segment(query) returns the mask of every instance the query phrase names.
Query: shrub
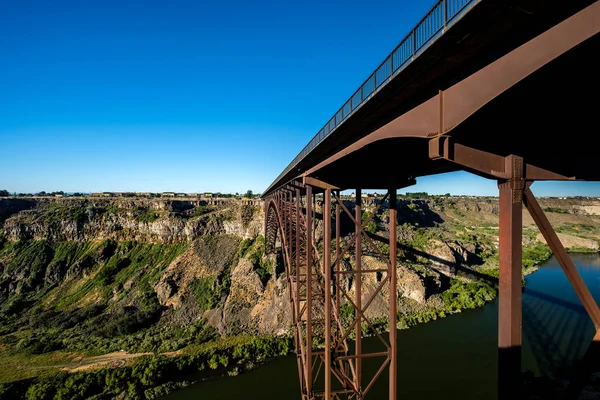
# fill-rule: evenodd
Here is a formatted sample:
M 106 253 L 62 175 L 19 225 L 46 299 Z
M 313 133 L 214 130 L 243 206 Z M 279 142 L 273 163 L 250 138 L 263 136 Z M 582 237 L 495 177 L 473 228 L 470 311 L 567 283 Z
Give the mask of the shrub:
M 160 218 L 159 214 L 155 212 L 151 211 L 146 208 L 138 207 L 134 212 L 134 219 L 139 222 L 148 223 L 154 222 Z
M 545 244 L 539 242 L 535 242 L 535 243 L 529 246 L 523 248 L 522 253 L 522 264 L 523 268 L 529 268 L 537 265 L 545 261 L 551 257 L 552 253 L 549 247 Z

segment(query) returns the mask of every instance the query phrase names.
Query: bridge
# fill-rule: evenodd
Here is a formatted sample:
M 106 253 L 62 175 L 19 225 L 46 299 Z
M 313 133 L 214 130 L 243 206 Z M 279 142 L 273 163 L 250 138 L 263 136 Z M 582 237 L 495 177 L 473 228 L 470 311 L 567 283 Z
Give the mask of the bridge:
M 590 353 L 600 341 L 600 311 L 529 187 L 536 180 L 600 180 L 594 134 L 598 132 L 597 109 L 600 80 L 596 58 L 600 51 L 600 1 L 573 0 L 566 2 L 535 0 L 439 0 L 264 192 L 266 246 L 271 252 L 280 243 L 290 294 L 302 399 L 365 399 L 381 374 L 389 374 L 389 399 L 396 399 L 396 329 L 382 335 L 369 311 L 376 296 L 389 292 L 389 328 L 397 325 L 397 264 L 403 262 L 397 250 L 397 190 L 415 184 L 417 177 L 462 170 L 499 182 L 499 264 L 498 395 L 500 399 L 519 397 L 522 308 L 522 207 L 527 208 L 570 281 L 598 332 L 589 348 Z M 361 198 L 362 189 L 378 189 L 388 192 L 377 207 L 389 209 L 389 232 L 379 236 L 366 233 L 365 228 L 375 213 L 363 217 Z M 365 328 L 380 340 L 383 351 L 363 352 L 362 343 Z M 384 267 L 376 269 L 363 264 L 366 251 L 382 260 Z M 362 364 L 368 359 L 380 361 L 377 372 L 367 377 Z M 378 273 L 376 290 L 363 291 L 364 279 Z M 340 192 L 350 189 L 355 192 L 355 205 L 343 201 Z M 341 233 L 343 217 L 352 222 L 352 233 L 346 237 Z M 353 278 L 354 291 L 341 284 L 345 275 Z M 348 325 L 341 319 L 349 306 L 353 319 Z

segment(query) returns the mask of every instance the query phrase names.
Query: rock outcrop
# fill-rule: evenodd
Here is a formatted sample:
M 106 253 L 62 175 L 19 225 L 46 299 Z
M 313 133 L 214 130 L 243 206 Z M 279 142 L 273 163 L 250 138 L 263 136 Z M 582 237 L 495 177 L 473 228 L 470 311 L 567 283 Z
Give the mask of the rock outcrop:
M 8 240 L 13 241 L 22 239 L 45 240 L 54 242 L 65 241 L 89 241 L 111 239 L 119 241 L 128 240 L 149 243 L 173 243 L 183 241 L 191 241 L 203 235 L 230 234 L 245 238 L 256 237 L 262 228 L 262 206 L 247 205 L 231 200 L 214 206 L 202 200 L 124 199 L 65 199 L 2 199 L 0 215 L 12 215 L 4 223 L 3 229 Z
M 68 198 L 25 198 L 21 199 L 0 199 L 0 310 L 23 305 L 45 292 L 43 304 L 74 308 L 102 302 L 110 306 L 144 307 L 140 299 L 151 291 L 162 311 L 161 322 L 176 324 L 188 324 L 203 318 L 222 334 L 247 333 L 287 334 L 291 324 L 291 310 L 286 278 L 274 255 L 264 255 L 260 237 L 264 222 L 262 202 L 249 204 L 234 200 L 211 203 L 203 200 Z M 400 199 L 398 206 L 398 240 L 403 257 L 398 264 L 397 298 L 411 299 L 403 303 L 426 307 L 439 299 L 438 293 L 443 292 L 452 278 L 461 277 L 460 271 L 481 263 L 497 251 L 497 199 L 480 198 L 437 197 L 429 199 Z M 567 248 L 599 249 L 596 233 L 600 223 L 595 216 L 599 202 L 549 199 L 541 202 L 552 223 L 564 230 L 559 236 Z M 389 285 L 382 285 L 369 308 L 368 317 L 385 317 L 389 308 Z M 380 272 L 363 276 L 362 296 L 365 302 L 378 288 L 385 276 Z M 378 235 L 386 236 L 389 214 L 384 211 L 374 216 L 371 228 Z M 524 210 L 524 224 L 529 233 L 522 236 L 524 246 L 542 240 Z M 386 264 L 367 251 L 363 258 L 363 268 L 384 269 Z M 341 283 L 353 298 L 356 284 L 352 275 L 346 274 Z M 365 213 L 373 212 L 379 201 L 368 199 L 364 202 Z M 317 221 L 315 232 L 317 238 L 322 237 L 323 221 Z M 345 269 L 353 268 L 353 256 L 343 260 Z M 347 200 L 344 204 L 352 211 L 353 201 Z

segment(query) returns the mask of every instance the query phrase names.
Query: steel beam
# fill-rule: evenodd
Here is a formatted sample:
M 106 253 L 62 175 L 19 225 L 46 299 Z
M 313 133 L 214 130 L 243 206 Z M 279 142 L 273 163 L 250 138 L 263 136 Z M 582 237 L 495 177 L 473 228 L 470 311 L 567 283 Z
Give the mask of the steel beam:
M 341 231 L 340 211 L 339 198 L 339 190 L 337 196 L 335 218 L 335 244 L 336 248 L 335 257 L 335 293 L 336 309 L 339 315 L 341 304 L 340 281 L 340 274 L 341 270 L 340 266 L 341 246 Z
M 529 212 L 562 268 L 580 300 L 594 324 L 596 331 L 600 330 L 600 310 L 597 304 L 586 285 L 551 225 L 535 197 L 529 188 L 526 188 L 524 192 L 524 202 Z
M 270 217 L 275 225 L 276 235 L 280 235 L 292 310 L 299 377 L 303 400 L 325 399 L 329 400 L 364 399 L 378 379 L 389 365 L 390 381 L 390 399 L 396 396 L 396 347 L 395 343 L 396 309 L 396 227 L 395 190 L 391 190 L 378 205 L 370 217 L 362 221 L 361 191 L 358 190 L 358 208 L 352 212 L 344 205 L 336 190 L 335 226 L 332 222 L 332 202 L 333 189 L 323 189 L 323 231 L 315 230 L 316 223 L 315 218 L 321 218 L 314 210 L 318 203 L 312 185 L 306 185 L 306 207 L 302 207 L 303 190 L 298 188 L 293 191 L 278 191 L 268 198 L 271 202 Z M 390 254 L 385 256 L 365 232 L 365 227 L 383 206 L 391 195 Z M 390 288 L 390 323 L 391 329 L 388 341 L 378 332 L 366 314 L 376 297 L 382 295 L 382 291 L 387 284 Z M 356 265 L 352 270 L 342 270 L 342 256 L 351 249 L 341 246 L 341 217 L 342 209 L 355 225 L 354 238 Z M 367 325 L 384 345 L 387 350 L 376 352 L 364 352 L 361 345 L 363 322 Z M 387 268 L 362 269 L 362 248 L 364 244 L 386 262 Z M 385 277 L 363 300 L 362 275 L 373 273 L 386 273 Z M 363 377 L 362 358 L 384 358 L 373 376 Z M 344 301 L 355 310 L 355 319 L 345 326 L 340 317 L 340 308 Z M 343 275 L 355 275 L 355 294 L 351 297 L 350 290 L 340 285 Z M 350 352 L 349 336 L 353 331 L 359 340 L 354 352 Z M 313 348 L 313 343 L 317 343 L 324 338 L 324 348 Z M 335 261 L 332 261 L 333 237 L 335 237 Z M 334 384 L 335 380 L 340 383 L 337 388 Z
M 478 175 L 482 175 L 487 178 L 498 179 L 510 179 L 512 171 L 511 158 L 515 156 L 509 156 L 505 157 L 456 143 L 452 137 L 447 135 L 442 135 L 429 140 L 429 158 L 433 160 L 442 159 L 459 165 Z M 573 180 L 576 178 L 566 176 L 532 165 L 528 163 L 524 163 L 523 170 L 523 178 L 530 181 L 537 180 Z
M 544 32 L 464 79 L 420 104 L 382 127 L 359 139 L 305 171 L 305 175 L 312 175 L 326 166 L 355 152 L 374 142 L 385 139 L 405 137 L 429 138 L 450 132 L 475 113 L 500 95 L 549 63 L 600 32 L 600 21 L 597 17 L 600 13 L 600 0 L 589 6 Z M 440 121 L 444 122 L 440 131 Z
M 521 330 L 522 320 L 522 220 L 522 188 L 518 188 L 518 180 L 512 180 L 499 183 L 499 278 L 499 300 L 498 343 L 499 350 L 498 359 L 498 399 L 503 400 L 516 398 L 520 392 L 520 371 L 522 334 Z
M 389 368 L 389 400 L 396 400 L 397 392 L 397 340 L 396 336 L 397 330 L 397 294 L 396 292 L 397 284 L 397 196 L 396 189 L 389 190 L 389 239 L 390 257 L 389 274 L 390 278 L 389 283 L 389 299 L 390 303 L 389 312 L 389 339 L 390 343 L 389 356 L 390 361 Z
M 361 189 L 356 189 L 355 194 L 355 273 L 354 277 L 355 285 L 355 315 L 356 319 L 355 334 L 355 367 L 356 373 L 355 382 L 356 388 L 361 388 L 362 368 L 362 360 L 360 356 L 362 355 L 362 330 L 361 325 L 362 317 L 360 313 L 362 309 L 362 250 L 362 236 L 361 232 L 362 212 L 362 193 Z
M 306 277 L 306 307 L 307 311 L 306 318 L 306 356 L 305 371 L 307 383 L 306 384 L 306 394 L 309 399 L 313 398 L 312 387 L 313 378 L 312 375 L 312 328 L 312 298 L 313 294 L 312 271 L 312 245 L 313 223 L 312 219 L 313 211 L 313 202 L 312 187 L 307 184 L 306 191 L 306 253 L 305 257 Z
M 298 300 L 295 304 L 296 310 L 296 315 L 300 317 L 300 281 L 301 277 L 300 272 L 301 269 L 300 264 L 300 236 L 299 231 L 301 222 L 300 218 L 301 202 L 300 189 L 296 189 L 295 210 L 295 223 L 296 227 L 295 236 L 295 242 L 296 250 L 295 259 L 296 269 L 295 267 L 296 284 L 295 293 Z
M 324 194 L 323 229 L 323 247 L 324 258 L 323 262 L 324 268 L 325 300 L 324 298 L 325 308 L 325 355 L 324 359 L 325 365 L 325 400 L 331 400 L 331 377 L 332 355 L 332 343 L 331 320 L 332 315 L 331 274 L 331 189 L 327 188 Z
M 328 189 L 339 190 L 340 188 L 330 184 L 322 181 L 313 177 L 308 176 L 304 176 L 303 178 L 303 182 L 305 185 L 309 185 L 317 187 L 323 189 Z

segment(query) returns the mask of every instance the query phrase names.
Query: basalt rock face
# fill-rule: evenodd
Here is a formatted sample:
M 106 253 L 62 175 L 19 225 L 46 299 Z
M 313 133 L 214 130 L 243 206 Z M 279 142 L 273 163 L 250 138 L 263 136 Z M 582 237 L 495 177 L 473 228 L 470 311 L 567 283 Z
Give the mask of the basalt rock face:
M 36 207 L 37 204 L 35 200 L 25 198 L 21 199 L 4 198 L 0 198 L 0 223 L 12 215 L 19 213 L 21 211 L 30 209 Z
M 24 307 L 41 306 L 67 311 L 98 303 L 112 308 L 125 307 L 142 307 L 144 296 L 153 298 L 162 311 L 160 320 L 166 323 L 186 325 L 217 311 L 225 315 L 225 324 L 235 318 L 222 311 L 246 291 L 254 291 L 254 296 L 248 298 L 251 307 L 261 303 L 264 309 L 275 309 L 285 298 L 285 280 L 276 275 L 264 285 L 255 270 L 256 257 L 262 258 L 260 236 L 263 223 L 262 203 L 257 200 L 250 202 L 228 199 L 216 201 L 158 199 L 46 198 L 0 199 L 0 202 L 0 287 L 0 312 L 12 312 L 14 303 Z M 264 323 L 251 322 L 253 331 L 260 333 L 278 333 L 287 323 L 285 311 L 262 312 Z M 239 251 L 242 244 L 253 249 L 253 263 Z M 265 298 L 275 306 L 267 306 Z M 243 285 L 238 277 L 247 280 Z
M 0 314 L 12 315 L 35 306 L 69 311 L 97 304 L 106 306 L 107 312 L 122 307 L 145 310 L 150 299 L 161 312 L 157 323 L 186 325 L 203 318 L 221 334 L 251 333 L 262 334 L 285 334 L 291 331 L 291 311 L 286 277 L 281 256 L 265 255 L 261 234 L 264 222 L 263 207 L 259 201 L 250 204 L 237 200 L 210 202 L 204 200 L 68 198 L 25 198 L 21 199 L 0 199 Z M 405 310 L 407 306 L 425 307 L 439 303 L 439 294 L 448 288 L 450 279 L 465 279 L 461 271 L 483 263 L 497 252 L 498 199 L 437 197 L 424 199 L 401 198 L 398 203 L 398 233 L 399 253 L 397 298 L 406 300 L 399 309 Z M 600 221 L 594 213 L 600 202 L 590 200 L 582 202 L 552 199 L 540 201 L 554 226 L 561 231 L 562 238 L 581 237 L 585 239 L 571 242 L 574 247 L 598 248 Z M 368 311 L 368 317 L 386 317 L 389 307 L 389 285 L 383 285 Z M 384 206 L 373 218 L 369 231 L 387 243 L 389 216 Z M 381 269 L 387 266 L 368 241 L 363 241 L 363 268 Z M 376 291 L 385 275 L 372 273 L 363 277 L 362 295 L 365 302 Z M 355 296 L 356 282 L 351 274 L 345 274 L 341 283 L 351 297 Z M 365 214 L 375 212 L 379 199 L 365 199 L 363 206 Z M 541 240 L 534 230 L 523 236 L 524 246 Z M 353 249 L 341 260 L 345 269 L 354 268 Z M 353 231 L 350 218 L 341 220 L 344 237 Z M 525 230 L 531 230 L 534 224 L 524 211 Z M 315 233 L 318 241 L 322 236 L 322 221 L 318 221 Z M 345 205 L 353 212 L 353 202 L 350 198 Z
M 68 241 L 91 241 L 109 239 L 120 241 L 127 240 L 148 243 L 168 244 L 184 241 L 189 241 L 204 235 L 229 234 L 247 238 L 256 237 L 260 232 L 262 207 L 243 204 L 233 200 L 223 200 L 222 204 L 212 204 L 203 200 L 122 199 L 65 199 L 2 199 L 0 205 L 0 219 L 3 215 L 10 216 L 4 223 L 3 229 L 8 240 L 45 240 L 53 242 Z

